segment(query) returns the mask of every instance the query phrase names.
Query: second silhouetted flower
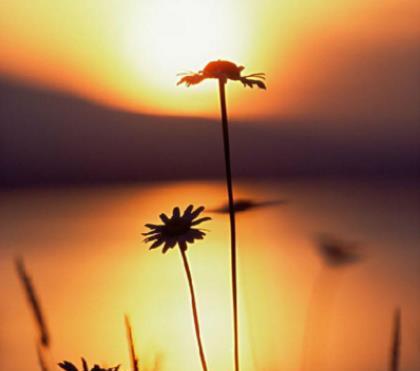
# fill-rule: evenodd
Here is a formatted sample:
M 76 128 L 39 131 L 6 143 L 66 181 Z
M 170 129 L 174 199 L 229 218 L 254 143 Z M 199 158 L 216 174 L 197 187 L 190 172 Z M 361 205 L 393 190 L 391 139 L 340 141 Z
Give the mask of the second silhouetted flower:
M 172 218 L 163 213 L 159 216 L 163 223 L 164 224 L 146 224 L 145 226 L 151 230 L 142 234 L 146 237 L 144 242 L 153 242 L 149 249 L 154 249 L 163 245 L 163 253 L 174 247 L 178 244 L 181 249 L 185 251 L 188 243 L 193 243 L 204 238 L 205 232 L 201 229 L 195 227 L 202 223 L 212 219 L 209 217 L 198 218 L 205 208 L 201 206 L 194 210 L 193 205 L 189 205 L 181 216 L 180 208 L 176 207 L 173 210 Z

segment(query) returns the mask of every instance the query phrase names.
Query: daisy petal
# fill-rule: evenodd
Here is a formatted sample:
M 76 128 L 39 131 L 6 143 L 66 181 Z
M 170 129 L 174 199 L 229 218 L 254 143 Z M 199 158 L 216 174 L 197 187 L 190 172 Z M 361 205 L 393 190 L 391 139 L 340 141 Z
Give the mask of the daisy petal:
M 168 224 L 166 223 L 170 220 L 166 214 L 162 213 L 163 214 L 159 214 L 161 215 L 159 216 L 163 223 Z
M 150 229 L 158 229 L 160 226 L 159 225 L 149 224 L 145 224 L 146 227 Z
M 180 211 L 179 207 L 175 207 L 173 210 L 173 214 L 172 218 L 179 218 L 180 216 Z
M 196 238 L 199 239 L 203 239 L 206 235 L 206 233 L 201 230 L 199 230 Z
M 150 247 L 149 249 L 154 249 L 158 247 L 164 243 L 164 240 L 162 238 L 158 238 Z
M 199 219 L 198 219 L 192 222 L 191 225 L 194 226 L 199 224 L 203 222 L 211 220 L 211 217 L 204 217 Z
M 186 209 L 184 213 L 184 217 L 188 217 L 189 218 L 191 217 L 194 206 L 193 205 L 189 205 Z
M 148 243 L 149 242 L 153 241 L 161 237 L 160 236 L 159 234 L 155 234 L 157 235 L 150 236 L 144 239 L 144 242 Z
M 204 211 L 205 207 L 203 206 L 198 207 L 194 212 L 192 212 L 191 216 L 192 214 L 192 219 L 196 219 L 194 218 L 198 217 L 199 214 Z
M 165 254 L 170 248 L 171 247 L 167 244 L 165 244 L 162 250 L 162 253 Z
M 141 233 L 143 236 L 147 236 L 158 233 L 156 230 L 152 230 L 152 231 Z
M 194 233 L 191 231 L 189 232 L 185 235 L 185 241 L 189 243 L 193 243 L 195 238 Z

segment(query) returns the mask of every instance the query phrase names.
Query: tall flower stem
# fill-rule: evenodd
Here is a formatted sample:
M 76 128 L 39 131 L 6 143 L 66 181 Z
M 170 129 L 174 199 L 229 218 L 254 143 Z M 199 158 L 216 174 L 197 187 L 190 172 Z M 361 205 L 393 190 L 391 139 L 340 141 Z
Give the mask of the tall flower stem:
M 234 343 L 234 355 L 235 371 L 239 371 L 239 342 L 238 319 L 237 279 L 236 236 L 235 215 L 231 168 L 230 149 L 228 121 L 225 88 L 226 80 L 222 78 L 219 78 L 219 90 L 221 110 L 223 136 L 226 173 L 226 177 L 229 209 L 230 227 L 231 253 L 231 273 L 232 289 L 233 311 Z
M 395 313 L 394 320 L 394 324 L 392 340 L 391 353 L 390 365 L 389 370 L 392 371 L 399 371 L 400 367 L 401 340 L 401 314 L 400 309 L 397 309 Z
M 186 254 L 186 249 L 180 248 L 182 258 L 188 281 L 191 298 L 191 302 L 193 314 L 194 324 L 197 342 L 198 345 L 200 358 L 203 371 L 207 371 L 207 366 L 201 336 L 199 324 L 197 307 L 196 302 L 194 289 L 192 277 L 188 261 Z

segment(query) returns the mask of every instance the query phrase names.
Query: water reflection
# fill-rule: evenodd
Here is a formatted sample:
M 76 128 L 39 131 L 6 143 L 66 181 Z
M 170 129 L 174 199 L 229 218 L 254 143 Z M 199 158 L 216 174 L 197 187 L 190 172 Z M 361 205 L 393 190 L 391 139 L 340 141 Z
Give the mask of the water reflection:
M 56 360 L 85 358 L 110 366 L 121 363 L 128 369 L 125 329 L 122 322 L 123 314 L 129 313 L 137 340 L 139 357 L 145 367 L 153 368 L 156 356 L 163 355 L 162 371 L 198 370 L 200 365 L 195 352 L 195 342 L 184 275 L 178 254 L 149 254 L 141 241 L 142 226 L 163 210 L 191 204 L 220 205 L 224 200 L 224 184 L 216 182 L 196 182 L 137 185 L 130 187 L 2 192 L 1 196 L 0 227 L 0 267 L 2 282 L 0 288 L 1 300 L 0 367 L 7 370 L 35 369 L 37 365 L 34 327 L 13 268 L 13 257 L 18 253 L 24 256 L 36 281 L 53 337 L 52 350 Z M 326 359 L 324 371 L 368 371 L 385 369 L 389 358 L 389 316 L 397 304 L 403 309 L 405 325 L 401 370 L 412 371 L 419 367 L 418 335 L 420 306 L 419 290 L 420 240 L 415 221 L 420 221 L 417 187 L 408 184 L 282 183 L 239 183 L 236 192 L 239 198 L 258 200 L 288 199 L 287 208 L 279 204 L 242 214 L 238 224 L 238 235 L 241 341 L 243 370 L 299 370 L 305 319 L 312 285 L 321 266 L 313 250 L 312 235 L 325 229 L 335 235 L 367 242 L 369 259 L 342 275 L 329 318 L 329 338 L 323 349 Z M 196 283 L 209 369 L 221 371 L 231 369 L 231 335 L 228 232 L 227 215 L 215 214 L 206 240 L 190 252 L 193 274 Z

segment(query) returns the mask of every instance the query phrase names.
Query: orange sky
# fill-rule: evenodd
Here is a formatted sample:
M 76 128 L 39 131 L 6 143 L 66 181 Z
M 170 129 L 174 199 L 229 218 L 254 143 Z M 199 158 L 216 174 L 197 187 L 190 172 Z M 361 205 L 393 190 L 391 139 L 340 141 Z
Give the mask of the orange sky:
M 31 2 L 4 0 L 0 3 L 0 72 L 74 93 L 92 100 L 131 110 L 156 114 L 214 116 L 218 111 L 215 83 L 211 81 L 190 89 L 175 86 L 177 72 L 201 69 L 208 60 L 225 58 L 247 66 L 246 72 L 267 72 L 269 88 L 268 92 L 244 90 L 240 84 L 231 84 L 229 90 L 231 112 L 240 117 L 280 116 L 285 117 L 368 117 L 374 111 L 378 118 L 413 118 L 419 115 L 417 104 L 420 88 L 414 83 L 418 68 L 416 63 L 419 53 L 420 28 L 418 24 L 420 9 L 415 0 L 352 1 L 306 0 L 295 2 L 264 0 L 257 2 L 250 0 L 162 0 L 90 1 L 78 0 L 57 2 L 50 0 Z

